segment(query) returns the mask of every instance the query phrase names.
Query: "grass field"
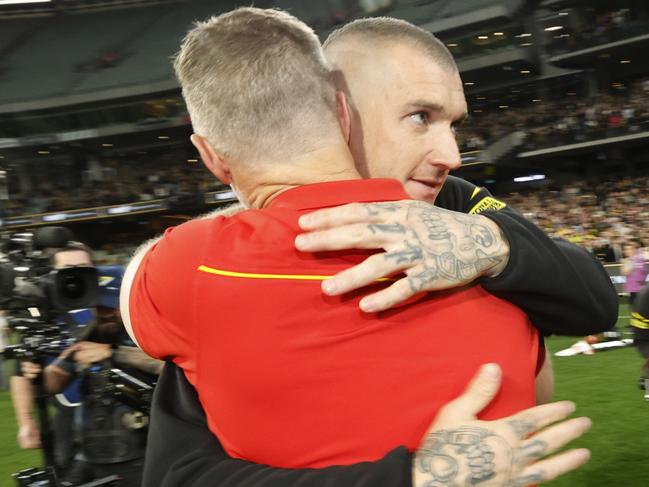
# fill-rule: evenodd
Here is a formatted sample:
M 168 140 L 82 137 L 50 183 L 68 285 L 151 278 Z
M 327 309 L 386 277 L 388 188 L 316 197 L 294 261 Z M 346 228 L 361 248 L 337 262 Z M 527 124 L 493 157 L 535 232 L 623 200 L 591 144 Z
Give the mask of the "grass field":
M 598 353 L 592 356 L 555 357 L 553 362 L 556 380 L 555 400 L 569 399 L 577 403 L 579 415 L 589 416 L 594 422 L 592 430 L 574 445 L 590 448 L 592 452 L 592 460 L 580 470 L 548 484 L 555 487 L 587 486 L 592 487 L 649 487 L 649 403 L 642 400 L 642 392 L 636 387 L 641 359 L 633 347 Z M 11 473 L 29 466 L 39 465 L 41 461 L 40 452 L 19 450 L 15 440 L 16 427 L 8 393 L 0 391 L 0 487 L 12 487 Z M 567 337 L 555 337 L 548 340 L 549 349 L 553 352 L 570 346 L 576 339 Z

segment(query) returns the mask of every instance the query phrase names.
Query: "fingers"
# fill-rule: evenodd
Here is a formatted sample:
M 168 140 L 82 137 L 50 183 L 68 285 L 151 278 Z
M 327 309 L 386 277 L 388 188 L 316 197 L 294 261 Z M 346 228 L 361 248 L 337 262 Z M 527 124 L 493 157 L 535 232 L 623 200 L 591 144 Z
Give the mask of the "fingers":
M 400 224 L 375 224 L 357 223 L 309 233 L 301 234 L 296 237 L 295 244 L 297 250 L 311 252 L 323 251 L 344 250 L 353 248 L 362 249 L 377 249 L 382 248 L 396 237 L 401 241 L 405 237 L 406 227 Z
M 419 292 L 411 287 L 408 277 L 403 277 L 388 287 L 382 290 L 365 297 L 359 303 L 361 310 L 367 313 L 383 311 L 394 307 L 404 302 Z
M 567 420 L 555 425 L 535 435 L 531 438 L 522 443 L 518 450 L 518 455 L 521 461 L 525 463 L 536 460 L 560 448 L 566 444 L 581 436 L 591 428 L 592 424 L 591 419 L 584 417 Z
M 454 280 L 449 280 L 439 276 L 439 274 L 433 270 L 420 265 L 408 263 L 414 267 L 408 268 L 402 268 L 407 277 L 401 278 L 388 287 L 366 297 L 361 300 L 360 306 L 363 311 L 368 312 L 377 312 L 386 310 L 394 307 L 419 293 L 442 290 L 461 285 L 466 283 L 464 281 Z M 398 254 L 403 254 L 402 250 L 383 254 L 387 257 Z
M 553 480 L 562 475 L 578 468 L 590 460 L 590 451 L 586 449 L 573 449 L 538 462 L 524 469 L 520 476 L 511 484 L 516 487 L 522 487 L 547 482 Z
M 575 404 L 569 401 L 560 401 L 530 408 L 507 418 L 500 420 L 508 424 L 518 436 L 522 438 L 548 425 L 562 420 L 575 411 Z
M 40 448 L 41 444 L 40 439 L 40 433 L 38 427 L 34 424 L 29 424 L 20 427 L 17 435 L 17 439 L 19 446 L 23 449 L 31 449 Z
M 41 366 L 33 362 L 23 361 L 21 364 L 21 371 L 24 376 L 29 379 L 33 379 L 37 377 L 41 372 Z
M 444 406 L 437 415 L 435 423 L 435 428 L 445 427 L 449 424 L 464 422 L 475 419 L 478 413 L 484 409 L 493 399 L 497 394 L 500 388 L 502 375 L 502 371 L 498 365 L 493 363 L 482 365 L 462 394 L 458 397 Z
M 300 227 L 304 230 L 321 230 L 356 223 L 375 223 L 384 221 L 388 217 L 396 212 L 400 207 L 400 203 L 381 203 L 371 204 L 352 203 L 338 207 L 323 209 L 301 216 L 299 220 Z
M 411 264 L 407 262 L 402 262 L 390 258 L 388 253 L 381 253 L 370 256 L 364 261 L 351 268 L 345 270 L 330 279 L 323 281 L 322 288 L 324 293 L 328 295 L 337 295 L 346 293 L 368 285 L 397 272 L 402 270 Z

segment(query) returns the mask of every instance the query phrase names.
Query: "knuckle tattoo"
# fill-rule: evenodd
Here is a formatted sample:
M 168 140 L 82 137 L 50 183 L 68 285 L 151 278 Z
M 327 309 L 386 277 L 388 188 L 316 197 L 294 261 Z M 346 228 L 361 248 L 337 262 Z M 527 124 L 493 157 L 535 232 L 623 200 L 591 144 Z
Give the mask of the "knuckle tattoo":
M 526 436 L 526 435 L 535 430 L 537 425 L 535 419 L 531 417 L 526 417 L 522 418 L 516 419 L 511 419 L 507 420 L 507 424 L 512 428 L 516 435 L 520 437 Z
M 543 471 L 538 471 L 515 479 L 513 485 L 515 487 L 524 487 L 532 484 L 536 484 L 541 483 L 547 480 Z
M 548 447 L 547 443 L 539 439 L 535 439 L 525 444 L 518 448 L 518 452 L 519 457 L 522 461 L 526 462 L 532 459 L 536 459 L 542 457 L 546 452 Z

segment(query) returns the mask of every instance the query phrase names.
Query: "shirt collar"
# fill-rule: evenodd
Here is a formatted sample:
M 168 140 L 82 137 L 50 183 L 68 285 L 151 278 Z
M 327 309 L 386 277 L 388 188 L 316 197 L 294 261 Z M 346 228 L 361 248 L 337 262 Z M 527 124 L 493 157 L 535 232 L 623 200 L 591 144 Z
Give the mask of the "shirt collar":
M 310 184 L 289 189 L 280 194 L 271 201 L 267 208 L 289 208 L 301 210 L 306 210 L 337 206 L 353 202 L 372 202 L 395 201 L 410 199 L 399 181 L 392 179 L 359 179 L 355 180 L 336 181 Z

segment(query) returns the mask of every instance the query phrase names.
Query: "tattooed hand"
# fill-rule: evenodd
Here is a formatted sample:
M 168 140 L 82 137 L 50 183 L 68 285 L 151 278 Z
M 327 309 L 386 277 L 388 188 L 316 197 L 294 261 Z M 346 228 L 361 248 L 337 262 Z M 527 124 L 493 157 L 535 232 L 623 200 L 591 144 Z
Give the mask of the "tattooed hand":
M 489 404 L 498 392 L 500 385 L 500 369 L 494 364 L 487 364 L 482 368 L 462 395 L 442 408 L 413 458 L 413 487 L 448 487 L 473 486 L 496 487 L 521 487 L 549 481 L 584 464 L 590 457 L 589 451 L 584 449 L 571 450 L 546 458 L 542 458 L 580 436 L 591 427 L 589 418 L 564 419 L 574 411 L 574 403 L 564 401 L 531 408 L 509 417 L 493 421 L 476 420 L 476 414 Z M 541 431 L 545 427 L 557 421 L 561 422 Z
M 320 210 L 300 218 L 300 227 L 310 232 L 297 236 L 296 247 L 303 251 L 339 250 L 352 248 L 381 249 L 385 251 L 372 256 L 361 263 L 323 282 L 323 291 L 330 295 L 338 295 L 366 286 L 379 278 L 402 272 L 406 275 L 387 288 L 366 297 L 359 304 L 366 313 L 388 309 L 420 292 L 446 289 L 465 285 L 482 276 L 495 276 L 503 270 L 509 258 L 509 245 L 496 223 L 483 216 L 459 213 L 439 208 L 427 203 L 409 200 L 391 203 L 350 204 L 335 208 Z

